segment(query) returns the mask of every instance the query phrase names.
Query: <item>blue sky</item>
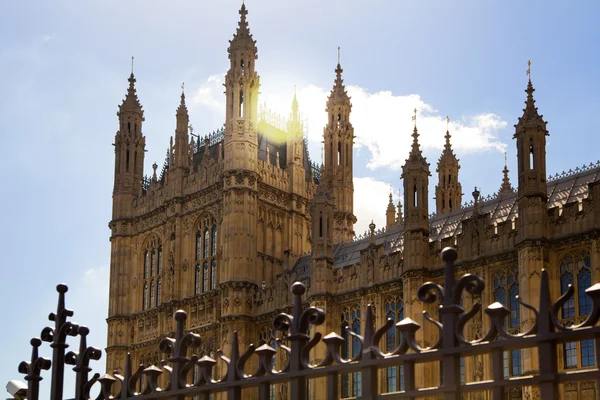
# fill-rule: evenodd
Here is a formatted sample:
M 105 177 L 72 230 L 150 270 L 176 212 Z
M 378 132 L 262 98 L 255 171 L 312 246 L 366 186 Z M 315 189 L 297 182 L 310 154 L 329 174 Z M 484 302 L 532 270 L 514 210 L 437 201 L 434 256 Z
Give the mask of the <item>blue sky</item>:
M 110 219 L 114 156 L 112 145 L 117 125 L 116 109 L 125 95 L 131 58 L 134 54 L 138 93 L 145 111 L 144 133 L 147 139 L 146 172 L 155 159 L 160 165 L 174 128 L 181 82 L 185 82 L 190 118 L 196 133 L 208 133 L 223 124 L 222 89 L 218 83 L 229 66 L 226 50 L 237 23 L 240 1 L 126 1 L 79 2 L 59 1 L 1 2 L 0 11 L 0 151 L 5 181 L 0 203 L 5 213 L 1 241 L 3 278 L 0 292 L 7 347 L 0 364 L 0 383 L 19 378 L 17 364 L 30 356 L 29 337 L 38 336 L 56 302 L 55 285 L 61 281 L 71 286 L 66 302 L 77 311 L 74 320 L 92 327 L 89 343 L 104 348 L 110 249 L 108 223 Z M 308 122 L 311 157 L 320 160 L 319 139 L 324 121 L 324 99 L 332 84 L 339 45 L 345 78 L 354 106 L 351 118 L 357 136 L 355 163 L 357 232 L 363 232 L 372 217 L 379 226 L 383 223 L 389 185 L 400 189 L 399 168 L 408 153 L 412 109 L 418 107 L 421 139 L 432 170 L 430 198 L 436 181 L 435 168 L 443 142 L 446 115 L 450 115 L 455 151 L 461 160 L 460 178 L 467 202 L 475 184 L 485 196 L 499 189 L 506 149 L 512 183 L 516 183 L 515 146 L 511 138 L 525 98 L 527 60 L 532 60 L 532 76 L 537 104 L 548 123 L 547 172 L 554 173 L 598 160 L 597 112 L 600 106 L 600 83 L 597 77 L 600 3 L 596 2 L 387 1 L 319 1 L 248 0 L 249 22 L 260 52 L 256 68 L 261 76 L 263 101 L 282 114 L 289 112 L 293 88 L 297 84 L 300 107 Z M 95 366 L 103 371 L 103 361 Z

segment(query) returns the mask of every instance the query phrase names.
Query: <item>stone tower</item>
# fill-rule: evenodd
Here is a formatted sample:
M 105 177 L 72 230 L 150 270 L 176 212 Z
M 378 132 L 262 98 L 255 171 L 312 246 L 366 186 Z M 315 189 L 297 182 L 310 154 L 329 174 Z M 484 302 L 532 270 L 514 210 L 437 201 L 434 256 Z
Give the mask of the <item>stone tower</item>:
M 526 104 L 523 115 L 515 126 L 515 133 L 513 137 L 516 141 L 518 162 L 518 189 L 517 200 L 519 207 L 519 232 L 521 240 L 541 239 L 545 235 L 547 218 L 546 149 L 546 138 L 548 134 L 546 123 L 538 112 L 533 95 L 535 90 L 529 78 L 526 91 L 527 95 Z
M 142 189 L 143 169 L 145 146 L 145 138 L 142 134 L 142 124 L 144 120 L 143 111 L 136 92 L 135 85 L 136 80 L 132 71 L 126 96 L 119 108 L 118 114 L 119 122 L 119 129 L 116 134 L 114 143 L 115 151 L 115 165 L 112 224 L 119 224 L 124 226 L 133 215 L 133 202 L 140 194 Z M 115 234 L 111 239 L 111 275 L 124 279 L 130 274 L 128 262 L 132 256 L 131 239 L 121 230 L 120 234 Z M 109 298 L 109 317 L 122 315 L 132 311 L 125 289 L 111 284 Z
M 518 268 L 520 280 L 520 294 L 523 301 L 529 304 L 536 304 L 538 300 L 534 294 L 539 293 L 541 270 L 548 267 L 549 258 L 548 237 L 548 218 L 546 168 L 546 138 L 548 134 L 546 123 L 538 112 L 533 95 L 534 89 L 530 78 L 525 92 L 527 96 L 523 115 L 515 126 L 515 133 L 513 137 L 516 141 L 518 164 L 518 184 L 517 201 L 519 212 L 517 227 L 519 235 L 516 247 L 518 252 Z M 527 373 L 538 369 L 538 361 L 537 352 L 525 348 L 522 352 L 523 373 Z M 522 321 L 528 321 L 536 317 L 528 310 L 522 309 L 520 317 Z M 524 388 L 524 392 L 530 392 L 533 388 Z
M 258 141 L 256 132 L 259 77 L 255 70 L 255 62 L 257 58 L 257 46 L 248 28 L 246 8 L 243 4 L 239 12 L 240 18 L 237 30 L 228 48 L 230 67 L 225 77 L 226 115 L 224 144 L 223 197 L 222 223 L 220 231 L 225 233 L 222 237 L 222 264 L 220 280 L 222 311 L 221 319 L 223 328 L 230 332 L 237 330 L 243 346 L 249 345 L 253 337 L 252 324 L 238 324 L 232 327 L 232 315 L 243 318 L 250 318 L 252 311 L 252 297 L 255 290 L 260 284 L 256 277 L 258 193 Z
M 436 185 L 436 213 L 442 213 L 451 212 L 460 209 L 462 200 L 462 188 L 458 178 L 458 173 L 460 168 L 459 161 L 452 150 L 451 143 L 451 136 L 448 129 L 445 136 L 445 145 L 442 153 L 440 157 L 436 171 L 438 174 L 438 185 Z
M 129 84 L 126 96 L 119 108 L 118 114 L 119 120 L 119 129 L 115 136 L 115 170 L 113 196 L 113 220 L 121 218 L 131 217 L 133 199 L 138 196 L 141 190 L 143 174 L 143 168 L 145 149 L 145 138 L 142 134 L 142 124 L 144 120 L 143 111 L 136 92 L 135 85 L 136 80 L 132 71 L 128 80 Z
M 429 221 L 428 216 L 428 177 L 430 176 L 429 165 L 425 157 L 423 157 L 418 140 L 419 133 L 415 124 L 412 136 L 413 140 L 411 151 L 407 160 L 402 168 L 402 176 L 404 187 L 404 270 L 425 268 L 428 251 Z
M 326 183 L 334 200 L 336 206 L 334 228 L 334 243 L 351 241 L 354 236 L 354 226 L 356 219 L 353 213 L 353 155 L 354 133 L 352 125 L 349 120 L 352 106 L 341 77 L 343 71 L 338 60 L 334 85 L 327 101 L 326 110 L 328 114 L 328 122 L 324 130 L 325 161 L 324 165 L 328 182 Z

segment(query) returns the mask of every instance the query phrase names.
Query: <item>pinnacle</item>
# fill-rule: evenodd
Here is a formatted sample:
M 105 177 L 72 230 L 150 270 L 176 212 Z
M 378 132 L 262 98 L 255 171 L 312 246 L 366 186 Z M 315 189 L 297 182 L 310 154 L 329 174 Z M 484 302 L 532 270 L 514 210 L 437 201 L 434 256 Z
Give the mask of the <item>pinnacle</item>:
M 126 111 L 124 110 L 142 112 L 142 107 L 139 101 L 135 87 L 136 80 L 134 75 L 132 71 L 128 79 L 129 84 L 126 96 L 122 103 L 119 107 L 119 112 Z
M 419 135 L 418 131 L 416 126 L 415 125 L 412 135 L 413 139 L 411 151 L 409 156 L 409 160 L 412 161 L 419 161 L 424 160 L 420 147 L 418 139 Z
M 387 211 L 393 211 L 395 210 L 395 206 L 393 202 L 392 194 L 390 191 L 389 198 L 389 202 L 387 207 Z
M 538 113 L 538 109 L 535 105 L 535 100 L 533 94 L 535 92 L 532 83 L 530 78 L 528 81 L 527 89 L 524 91 L 528 94 L 525 103 L 526 107 L 523 110 L 523 116 L 519 118 L 518 124 L 514 126 L 517 130 L 521 130 L 527 128 L 538 128 L 544 131 L 548 135 L 546 128 L 546 123 L 543 119 L 543 116 Z
M 501 186 L 498 193 L 501 195 L 514 193 L 514 189 L 510 183 L 510 179 L 508 175 L 509 171 L 507 167 L 506 161 L 506 157 L 505 159 L 505 165 L 503 171 L 503 178 Z
M 342 74 L 343 70 L 339 62 L 338 62 L 337 66 L 335 70 L 336 76 L 333 87 L 328 99 L 328 105 L 333 103 L 334 104 L 340 104 L 349 103 L 350 99 L 346 91 L 343 81 Z
M 441 165 L 446 165 L 451 164 L 453 165 L 458 164 L 458 160 L 455 155 L 452 148 L 451 141 L 451 135 L 447 129 L 445 136 L 445 143 L 444 148 L 438 162 L 438 166 Z
M 187 114 L 187 109 L 185 99 L 185 95 L 183 91 L 182 91 L 181 95 L 180 104 L 177 110 L 177 115 L 182 115 Z

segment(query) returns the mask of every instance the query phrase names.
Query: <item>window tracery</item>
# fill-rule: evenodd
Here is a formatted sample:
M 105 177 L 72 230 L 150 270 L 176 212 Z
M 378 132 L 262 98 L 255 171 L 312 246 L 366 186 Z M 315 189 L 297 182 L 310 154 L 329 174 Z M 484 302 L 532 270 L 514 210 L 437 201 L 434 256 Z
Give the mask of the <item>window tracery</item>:
M 386 368 L 386 391 L 389 392 L 404 391 L 404 370 L 403 366 L 394 366 Z M 386 298 L 385 305 L 385 313 L 386 319 L 391 319 L 396 323 L 404 319 L 404 311 L 402 298 L 394 297 Z M 386 333 L 385 350 L 389 353 L 393 352 L 399 344 L 399 336 L 397 334 L 395 329 L 389 329 Z
M 358 339 L 348 333 L 349 330 L 357 334 L 361 333 L 361 310 L 359 304 L 343 307 L 341 317 L 341 335 L 345 340 L 342 346 L 342 357 L 347 359 L 355 357 L 360 352 L 360 343 Z M 342 385 L 341 390 L 341 398 L 361 397 L 361 375 L 359 371 L 351 374 L 345 374 L 341 376 Z
M 566 326 L 581 323 L 590 313 L 592 309 L 592 303 L 591 299 L 584 291 L 591 286 L 591 262 L 590 253 L 587 249 L 582 251 L 569 253 L 562 255 L 559 262 L 561 295 L 567 292 L 570 285 L 574 290 L 574 295 L 570 297 L 562 307 L 561 315 Z M 565 369 L 581 367 L 589 367 L 595 365 L 595 351 L 593 339 L 576 342 L 565 342 L 563 345 L 563 365 Z M 577 358 L 580 353 L 580 359 Z
M 510 268 L 496 270 L 493 275 L 493 300 L 502 304 L 509 310 L 510 314 L 508 320 L 508 330 L 511 334 L 515 334 L 519 333 L 520 327 L 520 311 L 519 304 L 516 298 L 519 294 L 519 280 L 518 267 L 514 266 Z M 505 377 L 522 375 L 521 350 L 513 350 L 509 352 L 504 352 L 504 375 Z
M 148 310 L 161 304 L 161 284 L 162 262 L 163 254 L 161 240 L 157 237 L 153 237 L 147 244 L 144 251 L 142 263 L 143 263 L 142 310 Z
M 215 289 L 217 284 L 217 228 L 216 221 L 211 216 L 207 215 L 202 218 L 198 224 L 195 239 L 195 256 L 196 266 L 194 269 L 194 294 L 196 295 L 210 291 Z

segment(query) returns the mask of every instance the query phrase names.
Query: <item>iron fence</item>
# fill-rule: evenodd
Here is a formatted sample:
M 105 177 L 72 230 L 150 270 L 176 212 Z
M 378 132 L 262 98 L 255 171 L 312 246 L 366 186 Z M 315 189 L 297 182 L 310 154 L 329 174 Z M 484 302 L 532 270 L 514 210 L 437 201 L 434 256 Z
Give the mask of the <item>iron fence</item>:
M 513 335 L 507 331 L 505 321 L 511 312 L 500 303 L 492 303 L 483 311 L 489 320 L 489 330 L 481 339 L 467 340 L 464 333 L 465 326 L 483 307 L 476 301 L 468 312 L 459 304 L 463 292 L 479 297 L 485 286 L 483 279 L 469 273 L 455 281 L 454 265 L 458 253 L 453 247 L 442 250 L 442 258 L 445 263 L 445 280 L 443 286 L 428 281 L 418 289 L 417 297 L 422 303 L 439 304 L 439 322 L 424 311 L 424 318 L 434 325 L 439 333 L 439 341 L 430 347 L 422 348 L 415 337 L 421 326 L 409 317 L 395 323 L 390 319 L 380 328 L 374 329 L 374 315 L 371 306 L 367 306 L 364 336 L 348 331 L 360 344 L 360 352 L 352 359 L 343 358 L 341 349 L 345 338 L 334 332 L 324 335 L 311 328 L 325 323 L 326 314 L 321 310 L 303 305 L 304 285 L 298 282 L 291 287 L 294 299 L 292 315 L 281 313 L 272 320 L 273 328 L 284 333 L 289 347 L 278 341 L 279 351 L 286 352 L 288 362 L 280 369 L 275 371 L 273 361 L 278 351 L 266 343 L 256 348 L 252 345 L 240 353 L 237 333 L 233 332 L 230 354 L 216 353 L 227 369 L 222 379 L 215 379 L 213 373 L 218 360 L 208 356 L 187 356 L 191 349 L 200 347 L 202 340 L 199 335 L 185 330 L 186 313 L 180 310 L 175 313 L 176 327 L 174 338 L 164 338 L 158 348 L 169 357 L 158 366 L 133 365 L 128 354 L 122 373 L 101 376 L 97 373 L 89 378 L 91 360 L 101 360 L 101 351 L 87 345 L 88 328 L 66 321 L 74 313 L 65 308 L 66 285 L 57 286 L 59 297 L 57 311 L 49 316 L 55 327 L 44 327 L 40 338 L 31 339 L 32 351 L 31 360 L 22 362 L 18 367 L 28 384 L 27 399 L 38 400 L 42 370 L 51 370 L 51 400 L 62 399 L 65 364 L 72 365 L 76 376 L 75 399 L 89 400 L 92 387 L 99 387 L 98 400 L 121 399 L 181 399 L 196 396 L 200 399 L 208 399 L 210 394 L 224 392 L 227 399 L 241 399 L 244 388 L 258 388 L 258 399 L 269 400 L 271 384 L 286 382 L 290 387 L 290 399 L 307 399 L 307 379 L 323 378 L 326 382 L 326 399 L 339 399 L 339 377 L 343 374 L 360 372 L 361 399 L 409 399 L 440 396 L 446 400 L 457 399 L 468 392 L 489 391 L 493 400 L 505 399 L 505 392 L 516 387 L 536 386 L 543 400 L 558 399 L 558 384 L 578 380 L 593 380 L 600 389 L 600 327 L 596 327 L 600 314 L 600 282 L 585 290 L 593 301 L 592 311 L 584 322 L 574 326 L 564 326 L 557 315 L 573 293 L 572 287 L 555 302 L 551 303 L 548 273 L 542 270 L 538 309 L 517 300 L 535 315 L 535 323 L 525 332 Z M 595 368 L 576 371 L 558 371 L 557 350 L 560 343 L 593 338 L 595 345 Z M 538 348 L 539 370 L 536 374 L 509 378 L 504 375 L 503 352 L 527 348 Z M 460 383 L 460 357 L 490 354 L 492 379 L 476 382 Z M 415 384 L 415 368 L 419 363 L 441 361 L 443 378 L 440 387 L 418 389 Z M 401 392 L 379 393 L 378 369 L 403 365 L 405 386 Z M 399 336 L 399 344 L 393 352 L 383 352 L 379 343 L 389 329 L 395 329 Z M 318 365 L 311 364 L 310 353 L 320 341 L 326 345 L 326 355 Z M 52 349 L 52 361 L 39 355 L 41 342 L 49 342 Z M 66 353 L 68 336 L 79 337 L 79 350 Z M 252 356 L 258 357 L 255 371 L 249 375 L 245 373 Z M 197 378 L 190 379 L 192 368 L 198 368 Z M 161 387 L 158 379 L 163 376 L 166 384 Z

